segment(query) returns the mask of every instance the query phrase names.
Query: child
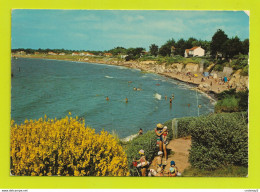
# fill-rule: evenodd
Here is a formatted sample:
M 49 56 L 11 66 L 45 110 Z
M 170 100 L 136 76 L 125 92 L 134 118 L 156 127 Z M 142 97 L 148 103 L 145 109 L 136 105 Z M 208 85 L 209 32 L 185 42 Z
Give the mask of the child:
M 173 177 L 175 177 L 180 174 L 178 174 L 178 169 L 175 165 L 175 162 L 173 161 L 171 161 L 171 166 L 169 172 L 168 171 L 168 176 Z
M 167 126 L 164 126 L 163 129 L 164 131 L 162 135 L 163 142 L 166 146 L 168 144 L 167 137 L 168 133 Z
M 157 170 L 157 174 L 154 176 L 164 176 L 163 173 L 163 169 L 162 168 L 158 168 Z
M 141 149 L 139 152 L 140 156 L 141 156 L 139 160 L 135 160 L 135 161 L 140 162 L 137 166 L 137 167 L 141 167 L 141 170 L 142 176 L 146 176 L 146 169 L 148 168 L 149 164 L 149 163 L 146 159 L 146 158 L 144 154 L 144 150 Z

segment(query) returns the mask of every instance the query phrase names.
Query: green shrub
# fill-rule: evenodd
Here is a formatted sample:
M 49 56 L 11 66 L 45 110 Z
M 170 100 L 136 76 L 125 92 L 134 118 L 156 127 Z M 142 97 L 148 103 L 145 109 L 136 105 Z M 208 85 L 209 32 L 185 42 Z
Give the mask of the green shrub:
M 248 55 L 243 55 L 242 54 L 234 56 L 233 61 L 232 59 L 231 65 L 234 70 L 243 69 L 244 69 L 244 67 L 248 66 Z
M 216 114 L 209 116 L 202 116 L 192 121 L 189 125 L 191 133 L 192 139 L 192 144 L 190 152 L 189 160 L 192 166 L 192 167 L 201 169 L 210 170 L 214 170 L 218 168 L 229 164 L 248 167 L 248 129 L 247 125 L 248 121 L 247 117 L 247 113 L 243 112 L 244 113 L 228 113 Z
M 217 95 L 218 101 L 215 107 L 215 112 L 230 112 L 247 111 L 248 109 L 248 98 L 249 90 L 236 92 L 236 90 L 235 89 L 231 89 L 218 94 Z
M 217 64 L 214 66 L 214 70 L 219 71 L 223 71 L 224 67 L 222 64 Z
M 249 70 L 248 72 L 249 68 L 249 65 L 245 65 L 247 66 L 243 67 L 241 74 L 243 76 L 248 76 Z
M 186 117 L 178 119 L 178 138 L 188 136 L 190 135 L 190 123 L 196 118 L 194 117 Z
M 217 103 L 215 106 L 215 112 L 238 112 L 239 110 L 239 100 L 237 99 L 233 96 L 231 97 L 229 97 L 219 101 Z

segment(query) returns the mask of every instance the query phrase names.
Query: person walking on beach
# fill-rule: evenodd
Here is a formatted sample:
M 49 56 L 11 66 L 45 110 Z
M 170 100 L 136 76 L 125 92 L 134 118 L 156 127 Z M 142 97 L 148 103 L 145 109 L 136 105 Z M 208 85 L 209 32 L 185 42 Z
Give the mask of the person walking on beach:
M 163 125 L 160 123 L 158 123 L 156 128 L 155 131 L 155 132 L 157 136 L 157 140 L 159 147 L 159 151 L 163 151 L 164 153 L 164 160 L 163 164 L 166 164 L 167 156 L 166 143 L 163 142 L 163 135 L 166 130 L 167 129 L 163 129 Z

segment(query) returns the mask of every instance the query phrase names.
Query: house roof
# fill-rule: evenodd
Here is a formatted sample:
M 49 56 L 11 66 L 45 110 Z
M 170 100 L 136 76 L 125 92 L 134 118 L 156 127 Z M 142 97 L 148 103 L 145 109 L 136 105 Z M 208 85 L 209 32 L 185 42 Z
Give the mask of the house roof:
M 189 51 L 194 50 L 200 47 L 201 46 L 196 46 L 194 47 L 193 47 L 189 49 L 185 49 L 185 51 L 188 55 Z

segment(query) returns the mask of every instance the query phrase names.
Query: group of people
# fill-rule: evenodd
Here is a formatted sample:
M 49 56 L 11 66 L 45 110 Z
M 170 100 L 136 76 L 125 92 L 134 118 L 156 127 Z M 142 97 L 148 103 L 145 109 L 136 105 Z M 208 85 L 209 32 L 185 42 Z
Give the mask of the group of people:
M 172 103 L 174 99 L 174 94 L 172 94 L 172 95 L 169 99 L 170 106 L 172 106 Z M 167 95 L 165 95 L 165 100 L 167 100 Z
M 159 148 L 158 155 L 154 160 L 155 166 L 154 164 L 154 169 L 150 169 L 148 175 L 149 176 L 164 176 L 165 170 L 164 172 L 165 167 L 167 164 L 167 151 L 166 146 L 168 143 L 167 134 L 168 136 L 168 131 L 167 126 L 165 126 L 160 123 L 158 123 L 155 129 L 155 133 L 157 137 L 157 141 L 156 144 Z M 146 160 L 145 153 L 143 149 L 139 150 L 140 159 L 134 161 L 133 163 L 136 167 L 141 169 L 141 176 L 146 176 L 147 171 L 150 163 Z M 170 168 L 167 172 L 168 176 L 177 176 L 178 174 L 178 170 L 176 166 L 174 161 L 170 161 Z M 144 130 L 140 129 L 138 134 L 142 136 Z

